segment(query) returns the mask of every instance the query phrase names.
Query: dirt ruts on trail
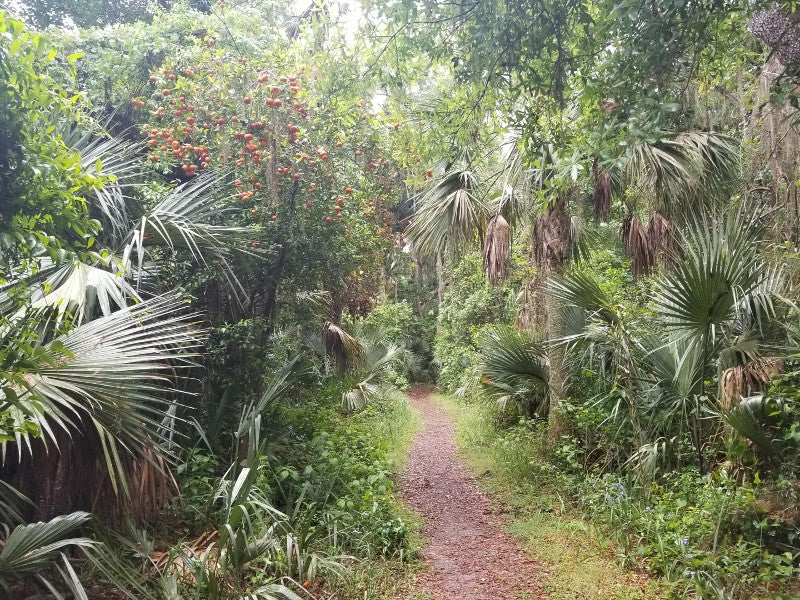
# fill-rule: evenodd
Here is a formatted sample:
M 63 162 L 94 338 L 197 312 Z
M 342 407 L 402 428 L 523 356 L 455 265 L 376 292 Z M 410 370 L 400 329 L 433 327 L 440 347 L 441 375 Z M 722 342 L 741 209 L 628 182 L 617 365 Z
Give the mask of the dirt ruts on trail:
M 537 578 L 540 568 L 501 528 L 502 520 L 491 508 L 487 497 L 478 489 L 473 476 L 458 456 L 454 440 L 455 432 L 454 423 L 441 407 L 432 402 L 430 390 L 414 390 L 409 395 L 423 422 L 423 428 L 414 441 L 405 471 L 401 479 L 401 490 L 407 504 L 423 517 L 423 556 L 427 569 L 417 578 L 414 593 L 424 592 L 442 600 L 488 600 L 537 599 L 543 597 Z

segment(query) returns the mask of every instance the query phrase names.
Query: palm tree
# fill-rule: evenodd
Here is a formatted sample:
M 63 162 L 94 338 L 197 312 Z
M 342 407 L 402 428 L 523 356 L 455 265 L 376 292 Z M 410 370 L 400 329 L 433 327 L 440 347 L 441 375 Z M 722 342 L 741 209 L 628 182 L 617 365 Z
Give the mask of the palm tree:
M 664 271 L 657 280 L 653 308 L 658 318 L 655 327 L 632 327 L 618 314 L 612 301 L 587 275 L 571 274 L 551 284 L 550 293 L 575 306 L 585 309 L 589 315 L 585 330 L 565 340 L 574 356 L 586 357 L 589 351 L 596 359 L 612 365 L 608 386 L 623 387 L 629 400 L 627 413 L 640 433 L 651 441 L 641 444 L 638 459 L 653 457 L 653 449 L 684 431 L 690 435 L 700 471 L 706 470 L 706 448 L 719 432 L 720 414 L 738 415 L 740 424 L 747 415 L 735 408 L 745 393 L 756 393 L 768 386 L 783 357 L 797 352 L 781 323 L 796 307 L 784 301 L 784 279 L 779 267 L 769 267 L 761 251 L 764 219 L 743 207 L 718 217 L 696 219 L 678 235 L 683 255 L 672 270 Z M 732 378 L 740 385 L 731 385 Z

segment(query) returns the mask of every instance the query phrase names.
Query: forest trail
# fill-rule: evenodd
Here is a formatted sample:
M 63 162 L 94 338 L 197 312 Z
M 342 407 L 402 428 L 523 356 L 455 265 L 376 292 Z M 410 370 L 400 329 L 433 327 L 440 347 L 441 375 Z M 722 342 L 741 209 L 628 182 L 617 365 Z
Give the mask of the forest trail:
M 480 491 L 473 476 L 458 455 L 455 443 L 455 424 L 448 414 L 432 400 L 430 390 L 418 389 L 408 395 L 423 424 L 413 444 L 405 471 L 401 479 L 401 492 L 407 504 L 423 517 L 423 554 L 426 570 L 417 578 L 414 592 L 407 600 L 416 600 L 423 592 L 439 600 L 534 600 L 542 597 L 541 586 L 537 581 L 542 570 L 501 528 L 502 518 L 491 508 L 488 497 Z

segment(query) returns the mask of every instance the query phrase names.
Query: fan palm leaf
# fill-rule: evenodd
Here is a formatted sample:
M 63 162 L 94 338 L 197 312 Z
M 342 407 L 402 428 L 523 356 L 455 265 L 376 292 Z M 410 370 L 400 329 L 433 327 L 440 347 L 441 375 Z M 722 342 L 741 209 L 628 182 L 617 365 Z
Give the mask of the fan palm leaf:
M 53 593 L 56 589 L 43 573 L 54 566 L 61 575 L 64 582 L 76 592 L 76 597 L 86 597 L 83 588 L 63 552 L 69 548 L 79 548 L 89 552 L 98 544 L 90 539 L 79 537 L 66 537 L 90 519 L 90 514 L 83 512 L 77 512 L 56 517 L 47 522 L 39 522 L 16 526 L 13 530 L 6 529 L 5 534 L 0 542 L 0 587 L 9 595 L 12 580 L 36 579 Z M 63 560 L 65 566 L 63 570 L 58 563 L 59 559 Z
M 763 452 L 769 456 L 776 457 L 780 456 L 785 444 L 775 436 L 774 427 L 781 419 L 782 415 L 787 409 L 783 402 L 778 399 L 771 399 L 758 394 L 744 399 L 729 409 L 721 411 L 721 416 L 730 427 L 742 436 L 749 440 Z
M 664 139 L 654 142 L 644 141 L 630 145 L 622 159 L 622 187 L 635 189 L 650 202 L 651 206 L 669 218 L 676 214 L 691 215 L 696 207 L 696 203 L 725 199 L 740 177 L 740 147 L 734 139 L 718 133 L 693 131 L 682 133 L 672 139 Z
M 109 316 L 114 310 L 128 307 L 129 301 L 138 302 L 142 300 L 138 293 L 121 274 L 116 274 L 106 269 L 97 266 L 75 261 L 50 271 L 36 286 L 31 286 L 31 293 L 27 303 L 29 308 L 36 310 L 54 309 L 62 319 L 69 312 L 71 322 L 78 325 L 91 318 L 97 306 L 103 316 Z M 17 316 L 21 316 L 23 309 L 19 310 Z
M 479 198 L 478 190 L 479 185 L 475 172 L 468 170 L 455 170 L 445 174 L 418 202 L 416 211 L 410 222 L 407 233 L 419 254 L 431 257 L 441 256 L 448 252 L 454 254 L 474 242 L 486 219 L 486 208 Z
M 103 450 L 103 458 L 115 489 L 120 485 L 127 492 L 124 458 L 150 450 L 158 457 L 167 451 L 158 441 L 168 441 L 167 435 L 171 430 L 171 408 L 175 405 L 173 379 L 177 367 L 189 366 L 200 341 L 201 332 L 196 327 L 196 317 L 183 311 L 184 302 L 175 295 L 152 299 L 84 324 L 46 345 L 33 364 L 18 365 L 22 369 L 12 381 L 0 380 L 12 418 L 33 422 L 44 444 L 59 445 L 57 431 L 94 431 Z M 24 448 L 32 451 L 30 433 L 16 431 L 16 448 L 20 456 Z
M 363 364 L 365 357 L 365 351 L 361 342 L 356 338 L 337 325 L 327 320 L 323 327 L 323 338 L 326 354 L 329 357 L 333 359 L 341 372 L 351 371 L 358 368 Z
M 128 190 L 137 185 L 137 180 L 142 174 L 140 153 L 144 145 L 140 143 L 134 143 L 122 136 L 105 137 L 74 127 L 69 129 L 64 125 L 61 131 L 63 142 L 80 154 L 83 171 L 98 178 L 102 183 L 93 189 L 96 205 L 103 217 L 104 229 L 116 242 L 121 242 L 129 231 L 131 226 L 128 208 L 129 197 Z
M 548 406 L 547 401 L 549 374 L 546 356 L 543 349 L 533 334 L 528 331 L 518 331 L 510 327 L 497 327 L 483 331 L 478 339 L 478 346 L 481 353 L 479 363 L 482 383 L 488 394 L 501 404 L 514 402 L 534 414 L 544 415 Z
M 343 393 L 341 405 L 344 412 L 353 412 L 361 410 L 370 403 L 384 396 L 387 390 L 387 377 L 397 368 L 402 366 L 408 359 L 408 353 L 405 348 L 390 343 L 382 339 L 366 339 L 362 341 L 365 351 L 365 358 L 361 368 L 357 373 L 357 383 L 349 390 Z
M 568 304 L 581 308 L 592 316 L 612 325 L 618 323 L 618 314 L 614 307 L 615 304 L 606 291 L 602 289 L 599 283 L 590 273 L 576 269 L 557 278 L 553 278 L 548 281 L 546 288 L 548 294 Z
M 222 215 L 230 211 L 229 197 L 220 191 L 221 174 L 210 172 L 175 187 L 147 214 L 141 217 L 131 232 L 123 249 L 121 261 L 127 274 L 135 273 L 137 277 L 137 289 L 146 271 L 145 262 L 148 245 L 153 242 L 174 250 L 181 249 L 188 250 L 193 259 L 200 264 L 207 265 L 212 262 L 221 268 L 227 282 L 241 303 L 246 302 L 246 294 L 233 269 L 230 259 L 234 251 L 254 253 L 247 249 L 247 242 L 252 240 L 253 232 L 252 228 L 219 225 Z
M 741 209 L 715 220 L 705 219 L 691 223 L 681 235 L 681 244 L 685 254 L 684 259 L 669 272 L 663 274 L 659 283 L 655 303 L 667 326 L 684 336 L 705 337 L 707 343 L 714 343 L 716 328 L 731 319 L 740 300 L 749 296 L 758 289 L 766 273 L 765 264 L 757 249 L 757 242 L 760 237 L 760 227 L 756 218 L 745 216 Z

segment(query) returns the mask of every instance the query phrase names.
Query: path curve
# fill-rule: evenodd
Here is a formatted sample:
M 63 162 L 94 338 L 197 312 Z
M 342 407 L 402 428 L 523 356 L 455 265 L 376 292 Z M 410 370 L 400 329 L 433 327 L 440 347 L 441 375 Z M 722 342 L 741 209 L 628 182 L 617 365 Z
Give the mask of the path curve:
M 417 389 L 408 394 L 424 425 L 413 443 L 405 471 L 401 478 L 401 492 L 407 504 L 423 517 L 423 556 L 427 569 L 416 581 L 416 592 L 424 592 L 442 600 L 485 600 L 538 599 L 543 597 L 536 575 L 542 570 L 501 528 L 502 520 L 491 508 L 487 497 L 478 489 L 474 477 L 459 458 L 455 444 L 455 426 L 448 414 L 431 399 L 431 390 Z

